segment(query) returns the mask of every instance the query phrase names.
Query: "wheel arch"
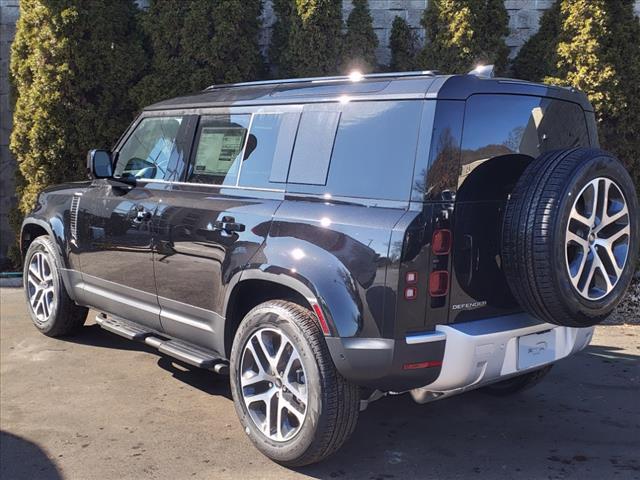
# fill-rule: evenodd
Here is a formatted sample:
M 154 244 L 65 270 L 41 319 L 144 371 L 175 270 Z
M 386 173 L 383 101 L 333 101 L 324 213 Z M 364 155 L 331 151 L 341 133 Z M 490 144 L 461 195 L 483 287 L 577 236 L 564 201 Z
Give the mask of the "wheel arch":
M 246 314 L 257 305 L 266 301 L 279 299 L 291 301 L 313 312 L 318 316 L 318 308 L 327 326 L 331 336 L 353 336 L 358 326 L 348 328 L 335 322 L 332 312 L 339 311 L 341 299 L 334 296 L 332 303 L 329 295 L 322 295 L 316 285 L 308 279 L 295 274 L 286 269 L 275 267 L 264 267 L 247 269 L 238 274 L 235 281 L 230 282 L 224 304 L 225 322 L 225 331 L 224 336 L 225 354 L 229 355 L 235 333 L 240 323 Z M 355 308 L 355 304 L 348 307 Z

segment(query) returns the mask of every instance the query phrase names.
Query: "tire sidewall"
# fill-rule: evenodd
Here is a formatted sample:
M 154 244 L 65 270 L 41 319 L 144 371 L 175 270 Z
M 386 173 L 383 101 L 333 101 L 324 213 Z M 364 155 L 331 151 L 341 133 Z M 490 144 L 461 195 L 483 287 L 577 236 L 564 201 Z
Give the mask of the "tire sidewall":
M 233 344 L 230 361 L 230 379 L 235 408 L 243 428 L 257 448 L 269 457 L 277 461 L 286 462 L 294 460 L 302 456 L 311 446 L 316 438 L 316 433 L 323 421 L 323 411 L 324 395 L 322 381 L 315 354 L 303 331 L 292 319 L 288 311 L 272 306 L 258 306 L 247 315 L 238 329 Z M 276 442 L 265 436 L 254 423 L 249 414 L 242 398 L 240 380 L 242 352 L 249 339 L 258 329 L 271 327 L 281 330 L 290 340 L 298 351 L 304 368 L 308 392 L 307 414 L 301 429 L 292 439 L 282 442 Z
M 617 304 L 629 285 L 634 272 L 638 249 L 638 239 L 637 196 L 632 181 L 623 166 L 616 159 L 605 152 L 601 152 L 597 157 L 589 157 L 573 171 L 564 190 L 557 210 L 558 214 L 554 223 L 553 248 L 552 255 L 554 260 L 554 264 L 560 267 L 554 270 L 556 278 L 556 284 L 570 315 L 577 319 L 582 318 L 590 324 L 587 318 L 599 318 L 608 315 Z M 629 211 L 630 236 L 629 249 L 625 267 L 620 278 L 612 291 L 602 299 L 590 300 L 583 297 L 576 291 L 570 280 L 566 265 L 566 228 L 573 205 L 578 195 L 587 183 L 598 177 L 604 177 L 614 181 L 621 190 L 626 200 Z
M 42 332 L 46 334 L 55 328 L 62 301 L 63 284 L 59 272 L 59 266 L 57 261 L 57 257 L 46 237 L 37 237 L 31 244 L 25 256 L 23 271 L 23 291 L 24 291 L 28 310 L 34 325 Z M 51 268 L 53 281 L 55 302 L 51 314 L 47 320 L 43 322 L 39 321 L 31 305 L 28 290 L 28 274 L 31 261 L 34 255 L 39 252 L 45 254 Z

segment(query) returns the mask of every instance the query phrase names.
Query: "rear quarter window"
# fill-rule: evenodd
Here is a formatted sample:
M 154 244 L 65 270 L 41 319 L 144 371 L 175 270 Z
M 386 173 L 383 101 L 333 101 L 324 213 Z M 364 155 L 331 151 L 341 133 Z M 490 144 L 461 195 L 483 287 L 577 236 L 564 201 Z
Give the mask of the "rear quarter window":
M 313 122 L 305 122 L 306 111 L 301 120 L 288 179 L 288 191 L 385 200 L 409 200 L 423 103 L 419 101 L 366 101 L 334 105 L 335 109 L 325 113 L 321 119 L 317 113 Z

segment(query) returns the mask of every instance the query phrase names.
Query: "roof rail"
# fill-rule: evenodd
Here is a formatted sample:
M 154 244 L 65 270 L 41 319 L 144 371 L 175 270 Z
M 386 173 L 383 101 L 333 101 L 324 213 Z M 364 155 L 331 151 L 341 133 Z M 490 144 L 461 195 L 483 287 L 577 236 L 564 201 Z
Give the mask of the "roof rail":
M 359 81 L 366 79 L 388 78 L 434 76 L 440 73 L 434 70 L 425 70 L 423 71 L 397 72 L 362 74 L 355 72 L 349 75 L 338 76 L 316 77 L 281 79 L 268 80 L 215 85 L 217 84 L 213 84 L 203 90 L 206 91 L 221 88 L 226 88 L 244 86 L 257 86 L 281 84 L 315 83 L 320 82 Z

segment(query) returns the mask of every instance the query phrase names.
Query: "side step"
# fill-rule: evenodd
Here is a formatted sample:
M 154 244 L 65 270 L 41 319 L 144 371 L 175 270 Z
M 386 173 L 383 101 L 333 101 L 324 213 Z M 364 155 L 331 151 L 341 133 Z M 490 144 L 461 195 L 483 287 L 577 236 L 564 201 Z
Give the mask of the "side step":
M 121 336 L 130 340 L 139 341 L 158 349 L 159 352 L 173 357 L 185 363 L 201 368 L 213 371 L 219 374 L 228 374 L 228 364 L 226 360 L 213 353 L 179 340 L 165 338 L 159 334 L 151 330 L 146 330 L 141 326 L 123 319 L 98 314 L 95 319 L 99 326 L 106 330 Z

